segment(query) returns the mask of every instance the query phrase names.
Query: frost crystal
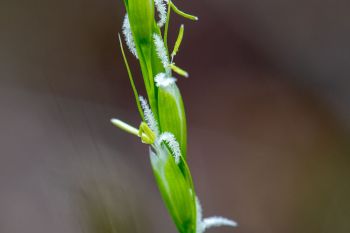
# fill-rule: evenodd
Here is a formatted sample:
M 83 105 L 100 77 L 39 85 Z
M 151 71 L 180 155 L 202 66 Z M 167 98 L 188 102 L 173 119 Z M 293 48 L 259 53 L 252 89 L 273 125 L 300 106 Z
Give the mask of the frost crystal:
M 128 15 L 127 13 L 124 18 L 123 24 L 122 26 L 122 30 L 127 46 L 132 54 L 137 58 L 139 58 L 138 57 L 134 40 L 132 34 L 129 20 Z
M 163 27 L 166 22 L 167 14 L 167 6 L 168 0 L 165 1 L 161 0 L 154 0 L 155 5 L 157 10 L 159 14 L 159 19 L 158 23 L 157 23 L 159 27 Z M 167 3 L 164 3 L 165 2 Z
M 181 161 L 180 160 L 181 155 L 180 146 L 175 137 L 172 133 L 168 132 L 165 132 L 161 134 L 158 139 L 157 142 L 159 145 L 163 142 L 166 142 L 170 148 L 171 152 L 172 151 L 175 161 L 176 165 L 177 164 Z
M 196 233 L 201 233 L 205 232 L 205 230 L 212 227 L 227 226 L 236 227 L 237 225 L 237 223 L 231 220 L 218 216 L 211 217 L 203 219 L 202 218 L 202 208 L 200 203 L 198 197 L 196 197 L 196 202 L 197 216 Z
M 175 83 L 176 81 L 177 80 L 173 77 L 169 77 L 164 73 L 160 73 L 155 76 L 155 78 L 156 86 L 159 87 L 166 87 Z
M 164 68 L 167 72 L 167 73 L 170 72 L 169 63 L 170 63 L 169 60 L 166 49 L 165 48 L 164 43 L 162 39 L 159 35 L 155 34 L 153 34 L 153 37 L 156 48 L 157 54 L 162 63 Z
M 155 134 L 157 137 L 159 134 L 159 130 L 157 121 L 156 121 L 152 111 L 149 106 L 146 99 L 144 97 L 140 96 L 139 98 L 141 105 L 142 108 L 144 112 L 144 117 L 146 122 L 148 126 Z

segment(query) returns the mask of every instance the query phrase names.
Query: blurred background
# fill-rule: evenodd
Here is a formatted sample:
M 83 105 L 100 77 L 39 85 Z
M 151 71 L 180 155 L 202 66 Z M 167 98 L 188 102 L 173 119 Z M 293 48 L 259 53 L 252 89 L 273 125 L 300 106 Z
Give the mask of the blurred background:
M 200 22 L 194 23 L 173 15 L 170 36 L 173 43 L 180 23 L 185 23 L 185 39 L 176 60 L 177 64 L 190 72 L 190 79 L 179 79 L 178 84 L 181 88 L 187 111 L 189 131 L 188 158 L 198 194 L 204 208 L 204 216 L 222 215 L 236 220 L 240 226 L 235 229 L 224 228 L 210 229 L 209 232 L 266 233 L 350 233 L 350 139 L 350 58 L 349 1 L 337 0 L 214 0 L 174 1 L 179 8 L 199 16 Z M 121 0 L 45 0 L 1 0 L 0 8 L 0 233 L 55 233 L 176 232 L 158 193 L 150 166 L 147 149 L 138 139 L 114 128 L 108 120 L 114 116 L 138 126 L 140 121 L 117 42 L 124 10 Z M 138 64 L 128 52 L 138 88 L 143 89 Z

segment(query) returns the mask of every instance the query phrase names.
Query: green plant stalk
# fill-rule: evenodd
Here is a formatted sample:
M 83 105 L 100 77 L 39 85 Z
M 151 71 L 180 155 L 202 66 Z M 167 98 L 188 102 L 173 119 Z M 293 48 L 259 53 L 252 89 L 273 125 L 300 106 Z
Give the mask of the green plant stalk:
M 180 91 L 173 76 L 173 72 L 188 78 L 188 73 L 173 62 L 174 58 L 178 52 L 184 35 L 184 25 L 181 25 L 172 53 L 169 53 L 167 41 L 171 11 L 190 20 L 198 20 L 198 17 L 185 13 L 177 8 L 171 0 L 123 0 L 127 12 L 123 25 L 123 32 L 128 48 L 138 58 L 148 100 L 139 95 L 120 39 L 120 45 L 122 54 L 136 102 L 142 121 L 138 129 L 117 119 L 112 119 L 112 123 L 123 130 L 140 138 L 143 143 L 150 145 L 150 159 L 154 175 L 162 198 L 177 228 L 180 233 L 203 233 L 207 228 L 224 225 L 229 226 L 236 226 L 236 222 L 220 217 L 214 217 L 202 219 L 202 210 L 195 191 L 191 174 L 187 161 L 187 126 L 184 105 Z M 158 22 L 155 17 L 155 11 L 159 13 Z M 160 28 L 165 25 L 163 34 Z

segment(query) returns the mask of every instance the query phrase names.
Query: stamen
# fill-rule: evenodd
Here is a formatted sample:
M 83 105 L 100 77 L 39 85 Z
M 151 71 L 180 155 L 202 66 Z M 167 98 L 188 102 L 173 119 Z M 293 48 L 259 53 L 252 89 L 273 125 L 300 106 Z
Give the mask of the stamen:
M 154 143 L 156 138 L 155 134 L 149 127 L 145 122 L 141 122 L 140 126 L 139 127 L 139 137 L 140 137 L 142 142 L 150 145 Z
M 139 131 L 134 127 L 118 119 L 114 118 L 112 120 L 111 118 L 111 123 L 117 127 L 127 132 L 136 136 L 139 136 Z
M 180 27 L 179 33 L 176 41 L 175 44 L 173 51 L 171 55 L 172 61 L 174 57 L 177 53 L 181 44 L 183 38 L 184 32 L 184 26 L 183 23 Z
M 178 74 L 187 78 L 189 77 L 189 76 L 188 72 L 179 67 L 174 64 L 176 63 L 171 63 L 170 66 L 171 69 Z
M 170 5 L 174 12 L 183 17 L 191 20 L 197 21 L 198 19 L 198 17 L 188 14 L 180 10 L 175 6 L 173 2 L 170 2 Z

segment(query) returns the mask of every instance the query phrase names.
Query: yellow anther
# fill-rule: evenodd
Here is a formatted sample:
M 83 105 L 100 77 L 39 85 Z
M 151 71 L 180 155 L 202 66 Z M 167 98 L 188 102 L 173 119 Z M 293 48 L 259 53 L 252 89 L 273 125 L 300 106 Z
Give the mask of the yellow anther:
M 145 122 L 141 122 L 139 129 L 139 130 L 138 134 L 141 139 L 142 142 L 146 144 L 153 144 L 155 142 L 156 136 L 155 134 L 149 127 Z
M 189 76 L 188 72 L 179 67 L 174 64 L 176 63 L 171 63 L 169 66 L 172 70 L 178 74 L 187 78 Z

